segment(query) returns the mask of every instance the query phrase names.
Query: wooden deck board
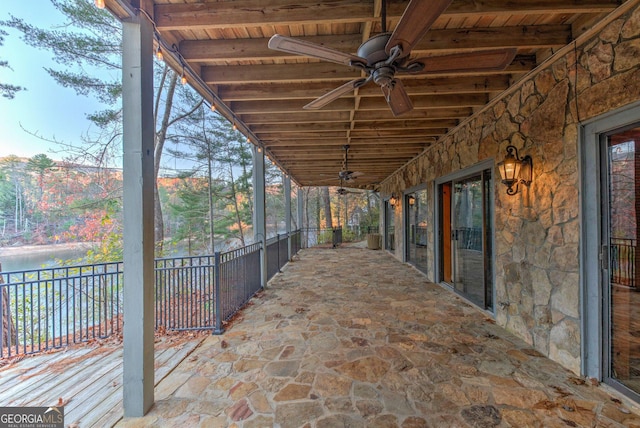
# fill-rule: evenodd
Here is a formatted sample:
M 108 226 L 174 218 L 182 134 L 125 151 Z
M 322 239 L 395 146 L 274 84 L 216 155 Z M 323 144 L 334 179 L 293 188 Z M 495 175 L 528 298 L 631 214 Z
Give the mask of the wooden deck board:
M 55 405 L 61 397 L 65 404 L 65 424 L 77 423 L 84 428 L 92 426 L 102 427 L 115 425 L 122 417 L 122 394 L 123 351 L 121 346 L 109 345 L 101 347 L 87 345 L 56 353 L 30 356 L 9 366 L 5 369 L 0 369 L 0 406 L 44 406 Z M 204 340 L 204 335 L 192 339 L 173 342 L 171 337 L 156 344 L 155 359 L 155 386 L 165 377 Z
M 41 365 L 35 373 L 24 374 L 29 377 L 24 386 L 18 385 L 14 388 L 15 391 L 12 405 L 21 405 L 25 406 L 44 405 L 48 406 L 57 404 L 59 396 L 66 400 L 62 395 L 55 396 L 51 396 L 51 390 L 62 391 L 72 385 L 78 385 L 78 376 L 89 377 L 95 369 L 101 365 L 105 364 L 105 360 L 109 360 L 109 355 L 119 348 L 113 348 L 93 355 L 90 353 L 82 355 L 80 359 L 76 358 L 71 358 L 67 364 L 61 360 L 59 364 Z M 37 404 L 33 402 L 42 403 Z
M 74 377 L 51 388 L 40 395 L 42 403 L 53 405 L 57 403 L 59 398 L 62 398 L 64 402 L 70 403 L 65 406 L 65 412 L 69 411 L 69 406 L 73 405 L 73 398 L 85 393 L 85 392 L 90 385 L 100 385 L 107 382 L 104 376 L 109 376 L 113 371 L 118 370 L 121 365 L 121 352 L 115 352 L 119 358 L 103 358 L 93 366 L 94 370 L 87 374 L 85 369 L 82 374 L 87 376 L 80 382 Z
M 28 371 L 44 365 L 49 365 L 69 357 L 70 354 L 82 355 L 91 351 L 91 348 L 79 348 L 72 351 L 66 350 L 61 350 L 54 353 L 45 354 L 30 356 L 26 357 L 20 361 L 9 365 L 0 369 L 0 374 L 2 381 L 0 384 L 0 394 L 2 394 L 11 387 L 22 382 L 20 377 Z

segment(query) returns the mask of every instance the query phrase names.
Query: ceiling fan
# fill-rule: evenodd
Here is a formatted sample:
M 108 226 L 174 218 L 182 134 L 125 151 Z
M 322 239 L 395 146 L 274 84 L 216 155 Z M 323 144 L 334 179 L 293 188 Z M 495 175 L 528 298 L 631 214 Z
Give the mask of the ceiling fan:
M 336 191 L 337 194 L 342 196 L 348 194 L 362 194 L 362 192 L 360 191 L 355 191 L 344 188 L 342 182 L 341 182 L 340 186 Z
M 319 109 L 343 95 L 372 81 L 380 86 L 383 94 L 394 116 L 399 116 L 412 110 L 413 105 L 401 81 L 396 78 L 396 74 L 436 74 L 458 72 L 477 72 L 503 70 L 514 60 L 516 48 L 496 49 L 413 59 L 409 58 L 412 49 L 424 36 L 436 20 L 454 0 L 411 0 L 405 10 L 393 32 L 386 32 L 386 6 L 383 0 L 382 11 L 382 32 L 366 41 L 358 48 L 357 55 L 344 53 L 321 45 L 277 34 L 271 37 L 268 43 L 270 49 L 306 56 L 358 68 L 365 72 L 366 77 L 355 79 L 325 94 L 303 107 L 305 109 Z
M 338 175 L 341 181 L 348 181 L 353 180 L 364 174 L 362 172 L 354 171 L 350 171 L 348 164 L 348 153 L 350 146 L 348 144 L 343 146 L 344 152 L 344 170 L 339 171 Z
M 361 172 L 357 171 L 350 171 L 348 163 L 348 152 L 351 145 L 343 145 L 344 153 L 342 167 L 344 168 L 338 172 L 338 177 L 332 178 L 325 181 L 329 181 L 340 180 L 340 187 L 343 187 L 343 182 L 348 181 L 354 180 L 360 176 L 365 175 Z M 325 173 L 320 175 L 326 175 Z

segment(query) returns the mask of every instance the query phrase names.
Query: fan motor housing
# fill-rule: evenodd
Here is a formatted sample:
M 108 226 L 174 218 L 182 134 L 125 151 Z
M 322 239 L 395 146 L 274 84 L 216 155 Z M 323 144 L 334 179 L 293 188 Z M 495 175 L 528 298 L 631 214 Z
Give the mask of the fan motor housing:
M 361 45 L 358 49 L 357 54 L 358 56 L 366 59 L 369 66 L 372 66 L 382 61 L 386 61 L 389 57 L 385 50 L 386 45 L 392 34 L 388 32 L 386 33 L 382 33 L 372 37 Z

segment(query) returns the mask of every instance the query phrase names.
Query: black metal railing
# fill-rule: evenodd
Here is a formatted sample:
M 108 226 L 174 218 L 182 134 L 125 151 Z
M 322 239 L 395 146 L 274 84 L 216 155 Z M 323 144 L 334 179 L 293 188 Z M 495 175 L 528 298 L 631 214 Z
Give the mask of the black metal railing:
M 636 288 L 636 284 L 635 280 L 636 274 L 636 239 L 630 239 L 612 238 L 610 241 L 610 274 L 612 283 Z
M 215 315 L 215 284 L 214 279 L 217 265 L 215 255 L 205 256 L 165 258 L 155 260 L 155 323 L 156 329 L 163 328 L 169 330 L 182 330 L 211 328 Z
M 302 230 L 302 241 L 305 248 L 310 248 L 316 246 L 328 245 L 337 246 L 343 242 L 343 231 L 342 227 L 338 227 L 334 228 L 306 228 Z
M 91 265 L 61 267 L 15 272 L 0 273 L 0 285 L 2 304 L 0 304 L 0 336 L 2 343 L 0 350 L 0 357 L 10 356 L 17 353 L 29 354 L 88 340 L 107 337 L 121 330 L 122 296 L 122 263 L 104 263 Z
M 215 320 L 215 332 L 220 334 L 223 330 L 223 324 L 227 321 L 240 309 L 262 288 L 261 275 L 260 254 L 263 247 L 259 242 L 242 248 L 219 254 L 217 266 L 219 266 L 219 279 L 215 284 L 219 284 L 215 294 L 220 297 L 215 300 L 216 308 L 215 313 L 220 315 Z
M 105 338 L 121 332 L 123 317 L 123 262 L 41 269 L 19 272 L 0 273 L 0 339 L 0 358 L 21 354 L 30 354 L 99 338 Z M 209 329 L 216 333 L 222 333 L 224 324 L 261 288 L 261 242 L 238 249 L 213 255 L 156 259 L 155 264 L 155 325 L 157 330 Z M 267 245 L 267 266 L 274 275 L 289 261 L 289 245 L 293 257 L 301 248 L 301 232 L 296 231 L 289 234 L 279 235 Z
M 267 241 L 267 280 L 270 280 L 276 273 L 280 272 L 281 268 L 286 264 L 289 259 L 288 240 L 288 234 L 279 234 Z

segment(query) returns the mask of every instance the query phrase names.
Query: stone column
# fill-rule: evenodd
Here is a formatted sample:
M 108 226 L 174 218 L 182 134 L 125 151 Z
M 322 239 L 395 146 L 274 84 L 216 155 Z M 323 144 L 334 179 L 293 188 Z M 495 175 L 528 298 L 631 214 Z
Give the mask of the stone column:
M 142 417 L 154 403 L 154 137 L 153 112 L 153 29 L 149 21 L 139 16 L 123 24 L 122 82 L 123 86 L 123 156 L 124 278 L 124 327 L 123 390 L 124 416 L 129 417 Z

